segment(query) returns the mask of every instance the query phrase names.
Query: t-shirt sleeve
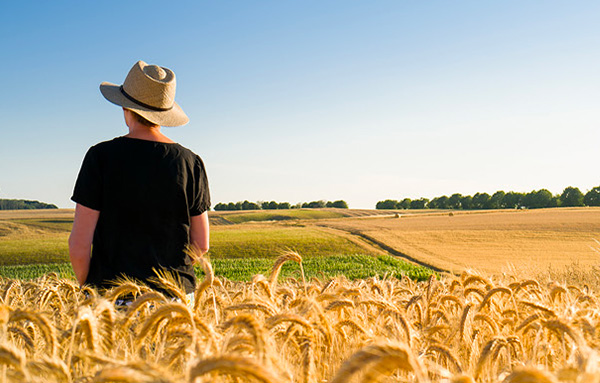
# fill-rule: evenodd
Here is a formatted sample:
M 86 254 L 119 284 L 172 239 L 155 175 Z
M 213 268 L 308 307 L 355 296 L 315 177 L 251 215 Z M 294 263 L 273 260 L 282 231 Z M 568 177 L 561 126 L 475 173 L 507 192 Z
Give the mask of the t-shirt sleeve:
M 102 200 L 101 196 L 102 190 L 102 180 L 99 160 L 95 147 L 91 147 L 88 151 L 85 156 L 78 176 L 75 185 L 73 194 L 71 200 L 77 203 L 92 209 L 100 211 L 102 210 Z
M 195 184 L 193 188 L 194 192 L 190 209 L 190 216 L 196 216 L 202 214 L 210 209 L 210 196 L 208 180 L 203 162 L 199 156 L 196 155 L 194 167 L 194 175 L 193 179 Z

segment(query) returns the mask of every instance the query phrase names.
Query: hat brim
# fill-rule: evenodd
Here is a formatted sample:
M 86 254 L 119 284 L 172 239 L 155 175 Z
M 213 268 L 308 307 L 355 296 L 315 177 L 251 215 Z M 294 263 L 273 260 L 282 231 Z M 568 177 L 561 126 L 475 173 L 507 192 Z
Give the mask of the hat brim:
M 107 82 L 103 82 L 100 86 L 100 90 L 103 96 L 110 102 L 135 112 L 149 121 L 158 125 L 171 127 L 184 125 L 189 122 L 189 118 L 177 103 L 174 103 L 173 108 L 167 111 L 158 111 L 152 110 L 138 104 L 124 96 L 120 89 L 119 85 L 114 84 Z

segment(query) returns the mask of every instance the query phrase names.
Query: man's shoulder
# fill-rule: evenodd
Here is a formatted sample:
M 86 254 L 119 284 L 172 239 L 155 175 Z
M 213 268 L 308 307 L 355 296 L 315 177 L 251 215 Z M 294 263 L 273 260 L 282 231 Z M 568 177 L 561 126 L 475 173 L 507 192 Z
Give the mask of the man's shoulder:
M 200 156 L 198 155 L 192 150 L 180 144 L 177 144 L 177 148 L 179 149 L 180 153 L 190 159 L 196 160 L 200 160 Z
M 122 137 L 117 137 L 110 140 L 100 142 L 90 147 L 90 151 L 98 152 L 110 150 L 116 146 L 120 145 L 122 141 Z

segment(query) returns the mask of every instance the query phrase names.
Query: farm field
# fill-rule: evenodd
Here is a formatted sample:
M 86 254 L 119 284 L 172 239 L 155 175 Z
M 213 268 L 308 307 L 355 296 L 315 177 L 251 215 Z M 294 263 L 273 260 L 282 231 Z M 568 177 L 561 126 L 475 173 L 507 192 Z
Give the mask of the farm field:
M 564 283 L 541 277 L 529 280 L 517 267 L 535 267 L 538 272 L 549 265 L 572 265 L 573 261 L 593 263 L 599 230 L 600 209 L 557 209 L 532 211 L 454 212 L 403 212 L 371 216 L 364 214 L 334 218 L 327 214 L 310 212 L 310 219 L 272 219 L 267 215 L 235 223 L 213 216 L 211 260 L 202 260 L 194 304 L 186 305 L 140 285 L 125 283 L 99 296 L 94 290 L 80 290 L 75 284 L 66 254 L 66 239 L 73 221 L 65 211 L 52 216 L 13 214 L 10 219 L 0 215 L 0 298 L 0 316 L 5 336 L 0 348 L 1 379 L 8 382 L 121 381 L 152 382 L 207 381 L 222 382 L 254 381 L 268 383 L 379 382 L 514 383 L 520 382 L 569 383 L 600 382 L 600 337 L 596 329 L 600 326 L 597 280 L 580 278 Z M 460 273 L 435 275 L 429 270 L 402 262 L 402 256 Z M 136 298 L 128 308 L 115 308 L 114 301 L 130 293 Z M 185 302 L 185 294 L 172 285 L 165 284 L 171 295 Z M 503 274 L 497 272 L 512 258 L 515 269 Z M 57 262 L 44 263 L 54 251 Z M 518 254 L 533 258 L 530 266 Z M 306 256 L 285 251 L 290 247 Z M 576 272 L 585 277 L 585 265 Z M 463 271 L 476 267 L 484 272 Z
M 586 267 L 597 265 L 600 245 L 595 240 L 600 238 L 600 208 L 559 208 L 559 209 L 483 211 L 392 211 L 329 209 L 316 209 L 228 212 L 211 212 L 211 255 L 218 271 L 232 278 L 242 279 L 261 272 L 272 259 L 288 249 L 296 251 L 305 258 L 310 271 L 310 259 L 314 257 L 331 257 L 356 256 L 355 261 L 364 256 L 394 256 L 441 271 L 459 273 L 468 268 L 490 273 L 496 273 L 508 270 L 527 272 L 561 268 L 574 263 Z M 0 272 L 15 275 L 18 269 L 8 270 L 14 265 L 57 264 L 68 262 L 67 238 L 72 224 L 72 209 L 42 211 L 0 211 Z M 344 269 L 361 268 L 361 263 L 357 261 Z M 228 259 L 237 259 L 234 263 L 224 262 Z
M 247 280 L 256 274 L 266 272 L 275 257 L 288 250 L 293 250 L 305 256 L 306 274 L 310 277 L 319 275 L 334 276 L 342 274 L 350 278 L 360 278 L 383 274 L 408 275 L 417 279 L 425 279 L 432 273 L 428 270 L 392 257 L 364 241 L 348 235 L 342 235 L 314 227 L 307 227 L 295 221 L 255 222 L 256 214 L 252 214 L 252 219 L 240 220 L 241 224 L 221 220 L 219 213 L 211 214 L 211 248 L 210 255 L 218 275 L 234 280 Z M 45 212 L 35 211 L 0 212 L 0 275 L 15 278 L 34 278 L 53 271 L 65 277 L 73 277 L 69 264 L 67 239 L 72 226 L 73 211 L 60 211 L 50 210 Z M 337 217 L 339 213 L 328 211 L 309 210 L 305 211 L 283 211 L 290 216 L 309 217 L 302 220 Z M 285 266 L 281 275 L 291 276 L 293 272 Z M 360 216 L 366 213 L 360 211 L 345 214 L 349 216 Z M 230 217 L 242 216 L 246 213 L 223 214 Z M 262 218 L 272 218 L 263 214 Z
M 375 243 L 384 244 L 391 251 L 432 266 L 457 273 L 470 268 L 489 273 L 496 273 L 510 269 L 529 271 L 551 268 L 560 269 L 575 262 L 584 267 L 598 265 L 600 258 L 600 245 L 595 241 L 600 239 L 600 208 L 554 208 L 556 209 L 487 211 L 470 212 L 434 213 L 427 215 L 404 215 L 400 218 L 347 219 L 318 221 L 319 225 L 368 239 Z

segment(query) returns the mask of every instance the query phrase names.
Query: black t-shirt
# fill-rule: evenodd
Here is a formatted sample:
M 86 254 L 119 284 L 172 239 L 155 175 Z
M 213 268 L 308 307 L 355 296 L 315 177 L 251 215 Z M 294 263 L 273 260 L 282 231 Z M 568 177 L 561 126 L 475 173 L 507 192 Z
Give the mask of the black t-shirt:
M 146 282 L 157 274 L 152 269 L 165 269 L 178 274 L 187 293 L 194 292 L 196 280 L 190 257 L 183 252 L 190 241 L 190 217 L 202 214 L 210 208 L 210 198 L 207 177 L 202 159 L 190 150 L 176 143 L 165 143 L 122 137 L 109 141 L 100 143 L 90 148 L 85 156 L 71 199 L 75 202 L 100 212 L 94 235 L 91 262 L 86 283 L 101 288 L 111 287 L 111 281 L 122 276 L 130 277 Z

